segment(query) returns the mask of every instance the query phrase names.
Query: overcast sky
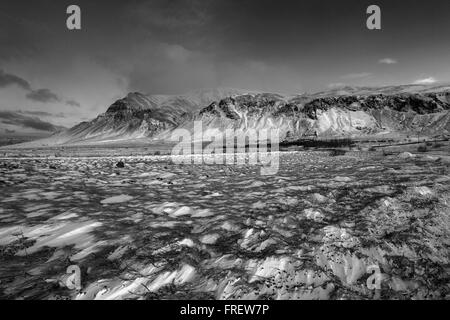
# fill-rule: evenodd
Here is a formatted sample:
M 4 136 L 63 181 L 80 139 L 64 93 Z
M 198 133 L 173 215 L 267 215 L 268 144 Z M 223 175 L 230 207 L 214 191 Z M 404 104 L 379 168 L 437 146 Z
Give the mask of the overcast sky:
M 71 125 L 105 111 L 110 104 L 130 91 L 138 91 L 151 94 L 183 93 L 193 89 L 212 87 L 227 87 L 287 93 L 299 93 L 317 91 L 338 85 L 384 85 L 420 82 L 450 81 L 450 0 L 407 1 L 323 0 L 220 0 L 155 0 L 151 1 L 51 0 L 2 0 L 0 4 L 0 110 L 22 110 L 54 114 L 57 124 Z M 70 31 L 66 29 L 66 7 L 71 4 L 78 4 L 82 11 L 82 31 Z M 380 5 L 382 12 L 382 31 L 371 31 L 366 28 L 366 8 L 371 4 Z

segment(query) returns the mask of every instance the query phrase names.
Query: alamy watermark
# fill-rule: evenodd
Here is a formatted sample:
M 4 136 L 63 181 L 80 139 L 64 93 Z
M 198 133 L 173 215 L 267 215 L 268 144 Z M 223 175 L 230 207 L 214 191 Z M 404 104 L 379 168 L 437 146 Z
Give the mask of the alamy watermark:
M 79 5 L 71 5 L 67 7 L 66 12 L 69 15 L 66 20 L 66 25 L 67 29 L 72 30 L 81 30 L 81 9 Z M 366 27 L 370 30 L 381 30 L 381 8 L 377 5 L 370 5 L 367 9 L 365 13 L 369 15 L 366 21 Z
M 66 13 L 69 15 L 66 20 L 66 26 L 68 30 L 81 30 L 81 8 L 77 5 L 71 5 L 67 7 Z
M 72 265 L 68 267 L 66 271 L 66 275 L 64 279 L 64 284 L 68 289 L 73 290 L 81 290 L 82 286 L 81 285 L 81 270 L 79 266 L 75 265 Z
M 381 8 L 377 5 L 371 5 L 367 8 L 366 13 L 371 15 L 367 18 L 366 25 L 369 30 L 381 30 Z
M 178 142 L 172 150 L 171 155 L 172 161 L 177 164 L 238 165 L 250 164 L 251 165 L 261 165 L 261 175 L 272 175 L 277 173 L 279 168 L 279 145 L 280 137 L 278 129 L 248 129 L 244 131 L 231 129 L 219 130 L 203 130 L 202 121 L 194 121 L 193 130 L 179 128 L 173 131 L 171 138 L 172 141 Z

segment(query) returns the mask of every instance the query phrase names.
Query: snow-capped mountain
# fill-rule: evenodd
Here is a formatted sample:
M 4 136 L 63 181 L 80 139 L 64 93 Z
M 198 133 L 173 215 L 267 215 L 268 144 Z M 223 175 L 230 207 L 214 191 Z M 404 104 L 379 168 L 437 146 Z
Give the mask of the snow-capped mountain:
M 414 133 L 418 131 L 430 135 L 450 133 L 450 86 L 442 86 L 405 85 L 375 88 L 363 87 L 343 87 L 313 94 L 287 95 L 268 93 L 249 92 L 244 90 L 226 89 L 201 90 L 182 95 L 146 95 L 138 93 L 130 93 L 126 97 L 115 102 L 102 114 L 92 121 L 81 123 L 62 133 L 53 136 L 42 143 L 61 144 L 99 143 L 107 141 L 124 141 L 138 139 L 169 140 L 174 129 L 181 128 L 194 131 L 194 121 L 201 121 L 203 130 L 206 135 L 214 135 L 229 129 L 244 134 L 250 130 L 271 129 L 278 130 L 281 138 L 311 136 L 354 136 L 375 135 L 381 133 Z

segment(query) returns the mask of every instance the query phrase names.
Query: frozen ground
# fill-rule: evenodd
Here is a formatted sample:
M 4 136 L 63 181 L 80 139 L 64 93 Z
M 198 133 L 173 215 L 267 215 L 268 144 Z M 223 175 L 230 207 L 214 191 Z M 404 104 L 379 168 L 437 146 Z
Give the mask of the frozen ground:
M 450 299 L 450 175 L 448 163 L 429 156 L 389 155 L 364 153 L 333 157 L 324 152 L 281 153 L 279 173 L 272 176 L 260 176 L 258 166 L 175 165 L 165 157 L 137 157 L 124 159 L 125 168 L 116 168 L 117 158 L 20 158 L 0 159 L 0 298 L 17 299 L 366 299 L 377 297 L 388 299 Z M 70 290 L 63 286 L 67 279 L 66 269 L 73 264 L 81 268 L 81 290 Z M 377 292 L 367 288 L 367 266 L 378 265 L 382 273 L 381 290 Z

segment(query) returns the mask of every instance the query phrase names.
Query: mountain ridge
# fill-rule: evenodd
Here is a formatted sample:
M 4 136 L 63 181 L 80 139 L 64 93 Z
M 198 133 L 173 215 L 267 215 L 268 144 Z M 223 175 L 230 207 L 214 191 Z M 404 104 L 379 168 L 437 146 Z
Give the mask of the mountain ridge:
M 66 131 L 40 142 L 61 145 L 68 144 L 101 143 L 105 141 L 120 141 L 138 139 L 161 140 L 170 140 L 174 129 L 181 128 L 192 132 L 194 121 L 201 121 L 206 135 L 219 134 L 230 128 L 238 134 L 244 134 L 251 130 L 272 129 L 277 130 L 282 139 L 292 135 L 298 137 L 314 135 L 323 136 L 355 135 L 360 136 L 385 132 L 411 133 L 420 130 L 431 135 L 450 133 L 450 85 L 402 85 L 400 86 L 368 87 L 343 87 L 311 94 L 286 95 L 275 93 L 266 93 L 236 89 L 224 89 L 200 90 L 182 95 L 147 95 L 136 92 L 129 93 L 125 98 L 116 101 L 102 114 L 91 121 L 81 123 Z

